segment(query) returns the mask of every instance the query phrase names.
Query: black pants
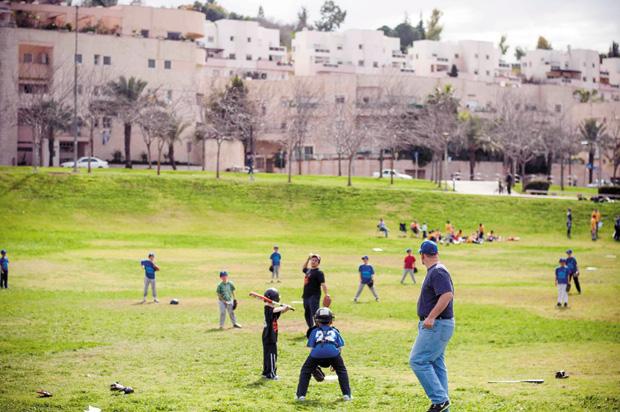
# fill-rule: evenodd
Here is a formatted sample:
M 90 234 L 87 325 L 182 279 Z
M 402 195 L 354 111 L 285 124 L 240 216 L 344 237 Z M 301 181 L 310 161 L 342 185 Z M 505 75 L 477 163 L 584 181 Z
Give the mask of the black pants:
M 614 240 L 619 241 L 620 241 L 620 227 L 617 226 L 615 227 Z
M 333 367 L 337 374 L 341 390 L 343 395 L 351 395 L 347 370 L 340 354 L 337 357 L 320 359 L 308 357 L 301 369 L 299 381 L 297 389 L 297 396 L 306 396 L 312 372 L 319 366 L 324 367 Z
M 308 328 L 314 327 L 314 316 L 319 307 L 321 295 L 313 295 L 303 299 L 304 311 L 304 315 Z
M 567 225 L 567 238 L 569 238 L 570 240 L 571 236 L 571 231 L 572 227 L 569 225 Z
M 0 288 L 8 288 L 8 270 L 6 271 L 2 270 L 1 272 L 0 270 Z
M 574 281 L 575 286 L 579 294 L 580 292 L 581 294 L 581 290 L 579 281 L 579 277 L 577 276 L 573 276 L 572 278 Z
M 277 359 L 277 342 L 268 342 L 263 338 L 263 370 L 262 375 L 268 378 L 274 378 L 277 374 L 277 365 L 276 367 Z

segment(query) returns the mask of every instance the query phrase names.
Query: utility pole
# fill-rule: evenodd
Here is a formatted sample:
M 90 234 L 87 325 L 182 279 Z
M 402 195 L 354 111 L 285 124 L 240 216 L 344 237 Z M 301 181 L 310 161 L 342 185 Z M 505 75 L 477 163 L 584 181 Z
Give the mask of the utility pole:
M 78 11 L 79 7 L 77 4 L 75 7 L 75 28 L 74 26 L 75 34 L 74 61 L 74 73 L 73 96 L 74 100 L 73 121 L 73 130 L 74 134 L 73 145 L 74 152 L 73 154 L 74 166 L 73 171 L 77 173 L 78 169 L 77 160 L 78 162 L 78 132 L 77 109 L 77 86 L 78 68 L 77 64 L 78 38 Z

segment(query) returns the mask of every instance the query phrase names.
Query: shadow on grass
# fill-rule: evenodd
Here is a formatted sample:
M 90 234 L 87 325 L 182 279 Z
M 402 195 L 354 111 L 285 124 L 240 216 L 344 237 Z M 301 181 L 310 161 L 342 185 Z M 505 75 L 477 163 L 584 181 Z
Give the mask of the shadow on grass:
M 264 378 L 261 377 L 255 381 L 246 385 L 247 388 L 256 388 L 265 386 L 268 380 Z
M 206 333 L 213 333 L 220 332 L 224 332 L 224 329 L 221 329 L 217 327 L 212 328 L 208 329 L 207 328 Z

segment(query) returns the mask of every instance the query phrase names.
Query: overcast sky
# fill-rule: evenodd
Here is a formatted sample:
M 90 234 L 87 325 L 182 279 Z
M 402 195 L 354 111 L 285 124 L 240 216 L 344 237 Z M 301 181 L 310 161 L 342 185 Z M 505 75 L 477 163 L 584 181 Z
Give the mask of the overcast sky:
M 565 49 L 567 45 L 577 48 L 589 48 L 607 52 L 612 40 L 620 41 L 620 0 L 495 0 L 428 0 L 424 1 L 398 0 L 336 0 L 337 4 L 347 11 L 347 17 L 341 29 L 358 28 L 375 29 L 385 24 L 392 27 L 403 21 L 405 13 L 409 13 L 412 23 L 417 23 L 421 12 L 427 21 L 432 8 L 439 8 L 444 14 L 441 21 L 444 25 L 442 40 L 458 40 L 465 39 L 493 41 L 497 43 L 501 34 L 508 34 L 509 56 L 513 56 L 515 44 L 530 49 L 534 48 L 539 35 L 545 36 L 555 49 Z M 322 0 L 218 0 L 220 4 L 230 11 L 252 16 L 256 16 L 259 5 L 263 6 L 266 15 L 281 21 L 294 21 L 301 6 L 308 7 L 311 21 L 317 20 Z M 149 6 L 176 6 L 193 2 L 193 0 L 142 0 Z M 121 0 L 121 3 L 128 3 L 128 0 Z

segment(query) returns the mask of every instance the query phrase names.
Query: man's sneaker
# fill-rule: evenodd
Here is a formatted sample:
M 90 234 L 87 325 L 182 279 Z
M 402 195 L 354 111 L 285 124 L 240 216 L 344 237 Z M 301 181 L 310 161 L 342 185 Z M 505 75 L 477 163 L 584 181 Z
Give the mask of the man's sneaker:
M 158 299 L 154 299 L 154 303 L 159 303 L 159 300 Z
M 564 307 L 566 308 L 567 307 L 567 303 L 564 303 Z
M 561 307 L 561 303 L 558 302 L 557 305 L 557 307 Z
M 432 404 L 428 410 L 427 412 L 442 412 L 447 410 L 450 406 L 450 402 L 449 400 L 442 403 L 436 404 Z
M 239 324 L 234 324 L 233 327 L 236 328 L 241 328 L 243 327 Z
M 350 401 L 354 398 L 350 395 L 343 395 L 343 401 Z
M 279 380 L 279 376 L 277 375 L 275 375 L 271 377 L 267 376 L 264 376 L 265 379 L 272 380 L 276 381 Z
M 354 298 L 353 301 L 354 303 L 358 303 L 358 302 L 357 298 Z
M 305 396 L 297 396 L 296 394 L 295 399 L 295 401 L 302 402 L 304 402 L 306 400 Z
M 379 298 L 378 297 L 375 299 L 377 303 L 378 301 L 379 303 Z

